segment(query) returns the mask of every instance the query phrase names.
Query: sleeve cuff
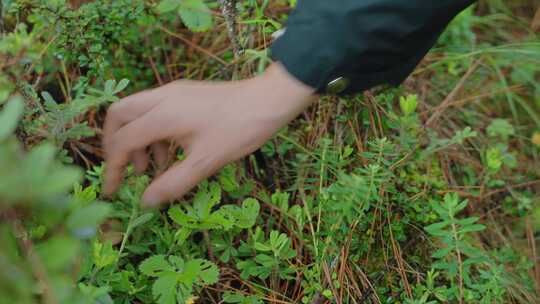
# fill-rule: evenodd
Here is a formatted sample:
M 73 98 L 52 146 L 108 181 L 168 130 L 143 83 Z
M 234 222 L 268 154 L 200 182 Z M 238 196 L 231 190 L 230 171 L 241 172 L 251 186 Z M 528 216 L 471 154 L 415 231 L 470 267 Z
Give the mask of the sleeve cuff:
M 396 0 L 343 0 L 341 6 L 326 0 L 298 1 L 298 6 L 289 17 L 286 30 L 271 46 L 271 58 L 281 63 L 290 74 L 319 93 L 342 94 L 352 94 L 381 84 L 399 85 L 413 70 L 433 45 L 448 23 L 454 16 L 475 0 L 442 0 L 435 2 Z M 341 84 L 336 89 L 335 83 Z

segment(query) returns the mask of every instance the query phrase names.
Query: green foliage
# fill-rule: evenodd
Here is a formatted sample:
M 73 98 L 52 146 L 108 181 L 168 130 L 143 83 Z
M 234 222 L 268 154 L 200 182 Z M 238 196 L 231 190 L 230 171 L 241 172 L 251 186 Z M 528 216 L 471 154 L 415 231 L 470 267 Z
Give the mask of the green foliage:
M 438 41 L 439 44 L 444 45 L 448 47 L 452 50 L 456 48 L 469 48 L 473 46 L 476 42 L 476 35 L 471 29 L 474 23 L 478 21 L 478 17 L 474 15 L 474 6 L 473 6 L 458 14 L 452 21 L 450 25 L 446 31 L 442 35 Z
M 194 230 L 206 230 L 219 229 L 228 230 L 235 227 L 240 228 L 249 228 L 253 226 L 259 213 L 259 205 L 256 199 L 250 198 L 244 200 L 241 206 L 231 205 L 226 205 L 221 207 L 217 210 L 213 211 L 214 206 L 220 202 L 221 196 L 221 189 L 218 183 L 210 183 L 204 182 L 199 185 L 198 190 L 193 199 L 193 206 L 183 204 L 175 206 L 169 209 L 168 213 L 172 220 L 180 226 Z
M 18 122 L 22 115 L 24 106 L 23 102 L 20 98 L 16 98 L 7 103 L 2 113 L 0 113 L 0 140 L 7 140 L 8 136 L 10 136 L 17 126 Z
M 223 301 L 226 303 L 248 304 L 261 304 L 264 303 L 257 298 L 259 297 L 253 296 L 246 296 L 239 293 L 236 293 L 226 292 L 223 297 Z
M 96 226 L 102 222 L 106 219 L 110 212 L 110 207 L 103 203 L 96 203 L 84 207 L 71 214 L 67 220 L 66 224 L 71 233 L 76 236 L 80 238 L 90 238 L 96 235 Z
M 17 204 L 33 204 L 37 205 L 45 203 L 46 205 L 64 204 L 58 200 L 59 196 L 72 187 L 81 177 L 80 170 L 73 167 L 68 167 L 60 166 L 54 158 L 56 153 L 56 148 L 52 145 L 46 143 L 36 147 L 28 153 L 23 152 L 18 142 L 11 137 L 1 140 L 0 155 L 0 195 L 3 201 L 2 205 L 7 206 Z M 12 172 L 18 172 L 14 176 Z
M 438 276 L 439 278 L 440 273 L 433 270 L 429 270 L 426 275 L 425 284 L 417 284 L 414 290 L 417 300 L 407 300 L 406 303 L 413 304 L 411 303 L 423 304 L 434 303 L 438 303 L 437 301 L 443 302 L 448 301 L 448 296 L 449 290 L 444 286 L 436 286 L 436 280 Z
M 400 97 L 399 102 L 400 107 L 403 114 L 406 116 L 410 115 L 415 112 L 418 103 L 416 95 L 411 95 L 404 97 Z
M 88 88 L 89 94 L 81 94 L 76 98 L 66 103 L 59 104 L 49 93 L 45 91 L 41 93 L 44 106 L 43 110 L 35 120 L 26 127 L 26 131 L 30 133 L 37 133 L 61 146 L 68 140 L 79 140 L 84 137 L 91 137 L 95 135 L 95 131 L 85 122 L 79 122 L 81 116 L 89 111 L 107 103 L 111 103 L 120 100 L 115 95 L 119 93 L 126 88 L 129 82 L 127 79 L 123 79 L 117 84 L 115 80 L 106 80 L 103 90 Z
M 449 139 L 445 138 L 438 138 L 435 134 L 431 134 L 431 141 L 429 146 L 423 151 L 423 155 L 425 156 L 432 153 L 436 152 L 457 144 L 461 145 L 466 139 L 473 138 L 477 136 L 477 132 L 472 130 L 470 127 L 465 127 L 464 129 L 457 132 L 453 137 Z
M 262 279 L 267 279 L 271 274 L 280 278 L 289 280 L 294 279 L 292 275 L 296 270 L 289 265 L 291 259 L 296 256 L 296 252 L 290 247 L 290 241 L 286 234 L 273 230 L 270 233 L 269 239 L 265 241 L 262 238 L 262 231 L 258 227 L 250 245 L 244 243 L 239 250 L 248 253 L 254 249 L 256 253 L 255 257 L 238 262 L 237 266 L 241 273 L 242 279 L 247 279 L 252 276 Z
M 163 13 L 167 13 L 173 11 L 177 12 L 185 25 L 191 30 L 197 32 L 207 31 L 213 27 L 213 20 L 212 13 L 208 7 L 204 0 L 162 0 L 157 7 L 158 12 Z
M 474 217 L 459 219 L 455 216 L 466 207 L 468 202 L 465 200 L 460 202 L 456 193 L 445 195 L 443 204 L 433 203 L 432 207 L 439 216 L 442 221 L 429 225 L 424 228 L 429 234 L 436 237 L 440 237 L 444 247 L 433 252 L 432 257 L 438 259 L 442 260 L 434 265 L 435 268 L 445 270 L 450 278 L 461 276 L 464 280 L 469 281 L 468 272 L 464 272 L 464 268 L 473 263 L 481 261 L 482 253 L 476 248 L 469 245 L 465 238 L 468 233 L 478 231 L 485 230 L 485 225 L 477 224 L 478 218 Z
M 155 255 L 143 261 L 139 267 L 140 271 L 145 275 L 157 278 L 152 286 L 152 293 L 157 302 L 161 304 L 176 303 L 185 303 L 190 297 L 194 287 L 202 287 L 206 285 L 214 284 L 218 281 L 219 271 L 214 263 L 201 259 L 193 259 L 185 262 L 181 257 L 175 256 L 169 256 L 168 258 L 163 255 Z
M 0 260 L 3 267 L 9 267 L 9 271 L 0 277 L 0 295 L 3 300 L 14 303 L 31 303 L 36 293 L 49 302 L 74 303 L 83 303 L 89 297 L 69 285 L 71 279 L 70 270 L 76 264 L 82 249 L 85 245 L 84 240 L 94 235 L 97 227 L 108 215 L 109 207 L 92 200 L 84 202 L 76 196 L 69 197 L 67 191 L 82 178 L 79 169 L 61 165 L 55 158 L 55 147 L 46 143 L 35 147 L 28 152 L 23 151 L 20 143 L 11 135 L 22 112 L 23 103 L 19 98 L 6 103 L 5 109 L 0 113 L 2 136 L 0 140 L 0 211 L 9 219 L 0 225 L 2 248 L 0 252 Z M 29 208 L 31 225 L 12 216 L 22 207 Z M 27 235 L 27 229 L 32 229 L 32 236 L 25 236 L 26 240 L 20 239 L 20 235 Z M 47 281 L 40 277 L 47 273 Z M 17 241 L 26 245 L 17 247 Z M 45 283 L 46 287 L 38 287 Z
M 515 130 L 512 124 L 510 124 L 507 120 L 503 119 L 494 119 L 486 129 L 487 133 L 490 137 L 496 137 L 500 136 L 501 139 L 505 141 L 509 139 L 509 137 L 514 135 L 515 134 Z
M 461 201 L 456 193 L 445 194 L 444 203 L 433 203 L 432 207 L 439 216 L 441 220 L 424 228 L 429 234 L 439 239 L 442 244 L 441 248 L 434 251 L 431 256 L 436 260 L 432 267 L 441 271 L 451 282 L 449 288 L 441 287 L 434 288 L 433 279 L 427 281 L 425 287 L 419 287 L 423 292 L 423 298 L 428 299 L 431 295 L 442 301 L 446 298 L 464 300 L 468 302 L 477 300 L 481 303 L 501 302 L 505 294 L 505 287 L 501 277 L 503 266 L 495 264 L 481 249 L 471 244 L 469 237 L 471 233 L 485 230 L 487 226 L 477 223 L 478 217 L 457 218 L 457 215 L 467 207 L 467 200 Z
M 267 47 L 271 34 L 284 26 L 289 9 L 296 1 L 236 1 L 238 39 L 247 48 L 238 59 L 232 54 L 219 8 L 221 1 L 187 0 L 103 0 L 87 1 L 3 0 L 0 21 L 0 272 L 0 298 L 2 303 L 203 303 L 218 302 L 248 304 L 271 303 L 536 303 L 532 239 L 540 231 L 537 179 L 540 86 L 538 34 L 530 29 L 530 14 L 522 14 L 535 5 L 496 2 L 474 6 L 457 16 L 410 79 L 400 88 L 377 88 L 357 96 L 323 98 L 244 161 L 232 163 L 165 210 L 140 210 L 140 197 L 154 174 L 150 171 L 138 176 L 130 166 L 120 191 L 112 197 L 102 196 L 103 170 L 100 131 L 107 106 L 128 94 L 182 78 L 216 80 L 240 79 L 261 73 L 271 61 Z M 472 67 L 476 68 L 462 84 L 463 75 Z M 424 125 L 435 114 L 436 118 L 427 130 Z M 442 99 L 450 102 L 440 108 Z

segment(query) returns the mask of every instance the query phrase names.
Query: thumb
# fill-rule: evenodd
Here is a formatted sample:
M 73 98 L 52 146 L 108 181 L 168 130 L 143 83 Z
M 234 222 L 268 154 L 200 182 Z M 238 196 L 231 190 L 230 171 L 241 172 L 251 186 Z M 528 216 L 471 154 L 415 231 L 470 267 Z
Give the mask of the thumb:
M 142 206 L 148 208 L 157 207 L 162 204 L 171 200 L 180 198 L 194 187 L 201 181 L 216 172 L 221 166 L 217 160 L 213 157 L 198 153 L 192 152 L 182 161 L 174 165 L 161 175 L 154 180 L 147 188 L 142 197 Z

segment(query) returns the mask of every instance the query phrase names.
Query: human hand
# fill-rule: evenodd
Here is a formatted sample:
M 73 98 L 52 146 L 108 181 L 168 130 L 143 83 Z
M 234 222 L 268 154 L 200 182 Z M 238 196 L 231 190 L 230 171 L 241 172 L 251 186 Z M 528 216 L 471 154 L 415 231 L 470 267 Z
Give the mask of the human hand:
M 125 166 L 131 161 L 139 174 L 148 168 L 150 151 L 161 172 L 167 166 L 169 145 L 172 143 L 181 147 L 186 155 L 185 159 L 173 165 L 166 171 L 156 177 L 143 194 L 143 206 L 152 207 L 182 196 L 200 182 L 228 163 L 236 160 L 254 151 L 262 145 L 280 128 L 289 122 L 311 103 L 314 90 L 295 79 L 278 63 L 274 63 L 261 75 L 247 80 L 226 82 L 176 81 L 158 88 L 141 92 L 124 98 L 110 107 L 105 121 L 103 143 L 105 151 L 106 171 L 104 192 L 109 195 L 116 191 L 122 182 Z

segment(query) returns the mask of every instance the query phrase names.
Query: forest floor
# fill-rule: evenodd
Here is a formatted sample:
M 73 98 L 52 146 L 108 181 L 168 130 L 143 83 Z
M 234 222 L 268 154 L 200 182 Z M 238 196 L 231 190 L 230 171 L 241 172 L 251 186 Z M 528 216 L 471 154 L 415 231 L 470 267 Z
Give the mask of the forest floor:
M 162 210 L 140 210 L 140 194 L 154 174 L 130 175 L 116 197 L 102 198 L 103 152 L 101 146 L 101 129 L 107 106 L 132 93 L 180 79 L 213 80 L 243 79 L 261 73 L 270 61 L 268 53 L 272 33 L 282 27 L 294 1 L 238 1 L 234 39 L 244 51 L 237 55 L 217 1 L 185 0 L 144 1 L 140 0 L 91 1 L 0 1 L 0 107 L 0 303 L 419 303 L 540 303 L 540 269 L 537 237 L 540 229 L 540 11 L 537 1 L 481 1 L 458 16 L 409 78 L 398 88 L 379 87 L 350 97 L 321 96 L 318 101 L 251 156 L 227 166 L 180 201 Z

